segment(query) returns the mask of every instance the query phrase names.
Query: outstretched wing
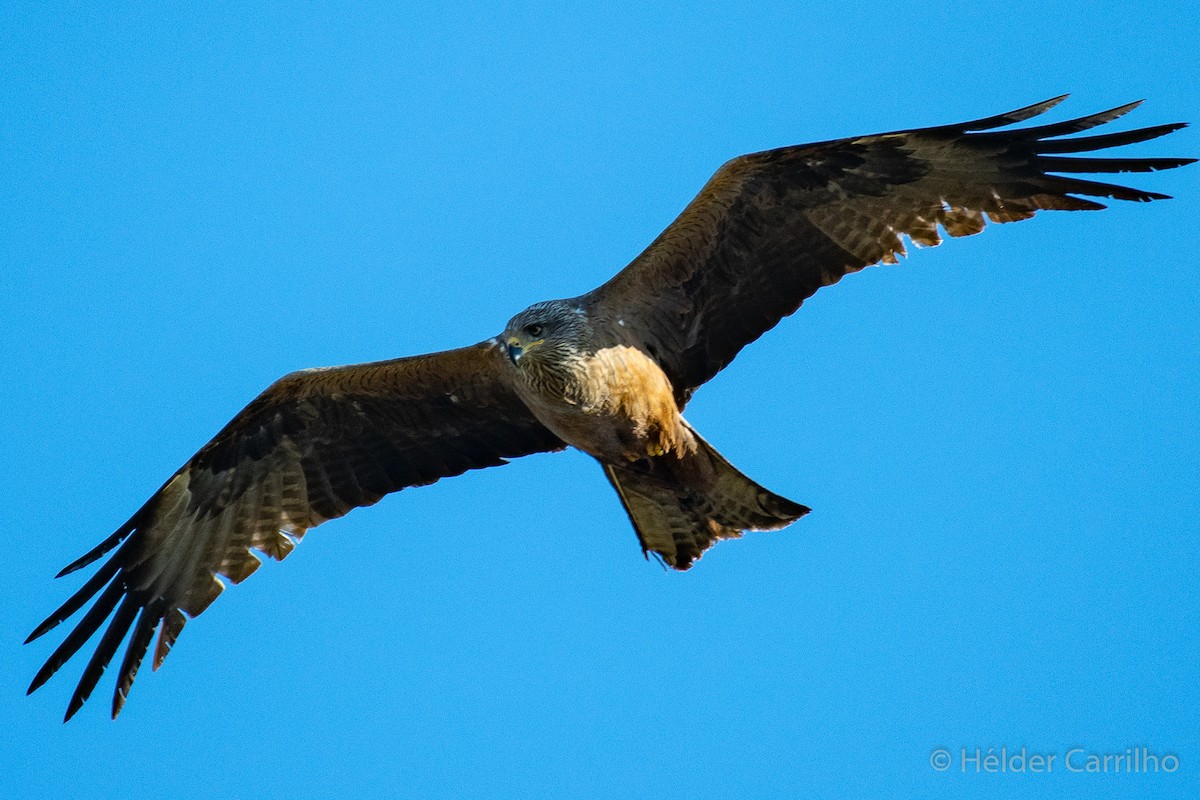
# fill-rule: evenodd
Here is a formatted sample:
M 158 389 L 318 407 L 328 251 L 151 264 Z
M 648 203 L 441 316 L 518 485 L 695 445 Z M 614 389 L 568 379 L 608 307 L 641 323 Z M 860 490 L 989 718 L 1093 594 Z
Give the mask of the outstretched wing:
M 299 372 L 283 377 L 252 402 L 162 486 L 135 515 L 103 543 L 59 573 L 71 573 L 121 546 L 77 592 L 39 626 L 26 641 L 39 638 L 95 598 L 94 603 L 38 672 L 28 691 L 36 690 L 112 617 L 72 696 L 65 719 L 69 719 L 87 699 L 126 634 L 132 629 L 113 697 L 113 717 L 119 713 L 155 631 L 160 631 L 153 664 L 157 669 L 188 619 L 202 612 L 224 589 L 220 575 L 237 584 L 262 564 L 254 550 L 280 561 L 306 530 L 405 487 L 423 485 L 473 469 L 504 464 L 506 459 L 564 447 L 563 443 L 535 419 L 509 386 L 496 345 L 490 341 L 469 348 L 377 363 Z
M 722 166 L 685 210 L 639 257 L 607 283 L 580 299 L 593 317 L 619 321 L 661 365 L 672 381 L 680 404 L 749 345 L 819 289 L 871 264 L 894 263 L 905 251 L 902 235 L 921 246 L 940 243 L 939 228 L 954 238 L 981 232 L 985 217 L 996 223 L 1027 219 L 1040 209 L 1101 209 L 1101 204 L 1076 195 L 1143 201 L 1166 198 L 1161 194 L 1054 174 L 1140 172 L 1178 167 L 1195 159 L 1062 157 L 1153 139 L 1185 126 L 1172 124 L 1084 137 L 1062 138 L 1116 119 L 1139 105 L 1135 103 L 1070 121 L 1006 131 L 993 130 L 1043 113 L 1066 96 L 993 117 L 964 123 L 783 148 L 737 157 Z

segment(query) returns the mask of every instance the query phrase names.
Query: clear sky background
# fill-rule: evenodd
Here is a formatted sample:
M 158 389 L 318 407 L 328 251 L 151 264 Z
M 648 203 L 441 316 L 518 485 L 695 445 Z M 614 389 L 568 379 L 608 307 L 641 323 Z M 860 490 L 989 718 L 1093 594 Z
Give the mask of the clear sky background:
M 60 635 L 21 647 L 25 634 L 83 581 L 51 576 L 122 523 L 164 479 L 273 379 L 297 368 L 381 359 L 468 344 L 492 335 L 529 302 L 588 291 L 638 254 L 728 157 L 768 147 L 981 117 L 1073 91 L 1053 120 L 1149 98 L 1121 127 L 1200 120 L 1200 18 L 1188 3 L 988 4 L 745 4 L 491 5 L 111 4 L 4 3 L 0 11 L 0 471 L 7 586 L 0 612 L 0 780 L 11 797 L 851 797 L 1196 796 L 1200 791 L 1200 476 L 1200 282 L 1197 267 L 1200 169 L 1131 177 L 1129 182 L 1179 199 L 1094 213 L 1045 214 L 858 274 L 819 294 L 697 394 L 688 419 L 750 477 L 815 509 L 793 528 L 717 545 L 689 574 L 673 574 L 646 560 L 597 464 L 577 452 L 539 456 L 399 494 L 313 531 L 285 564 L 269 564 L 190 624 L 161 672 L 143 671 L 119 722 L 107 719 L 113 671 L 70 725 L 59 722 L 84 659 L 75 660 L 31 699 L 23 690 Z M 1065 752 L 1122 753 L 1131 746 L 1179 758 L 1174 774 L 1067 774 Z M 1058 755 L 1051 775 L 962 773 L 960 757 L 978 748 Z M 1200 156 L 1196 128 L 1130 150 L 1130 154 Z M 955 762 L 941 774 L 929 762 L 938 747 Z

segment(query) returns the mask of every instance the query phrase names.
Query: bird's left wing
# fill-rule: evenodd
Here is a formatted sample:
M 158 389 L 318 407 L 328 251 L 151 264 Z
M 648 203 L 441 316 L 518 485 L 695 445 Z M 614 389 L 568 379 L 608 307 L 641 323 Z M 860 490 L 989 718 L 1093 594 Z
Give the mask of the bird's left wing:
M 722 166 L 685 210 L 642 254 L 607 283 L 580 299 L 592 316 L 616 323 L 661 365 L 673 383 L 679 403 L 731 361 L 741 349 L 775 325 L 821 287 L 874 263 L 893 263 L 905 252 L 903 237 L 923 246 L 940 242 L 939 228 L 951 237 L 979 233 L 986 218 L 998 223 L 1025 219 L 1042 209 L 1084 210 L 1105 208 L 1086 195 L 1145 202 L 1166 195 L 1056 174 L 1140 172 L 1177 167 L 1195 159 L 1069 156 L 1157 138 L 1184 126 L 1180 123 L 1081 137 L 1069 136 L 1116 119 L 1139 104 L 1135 103 L 1077 119 L 1034 127 L 996 130 L 1042 113 L 1061 101 L 1061 97 L 1004 114 L 960 124 L 859 137 L 784 148 L 737 157 Z
M 114 534 L 59 574 L 68 574 L 119 548 L 75 594 L 36 628 L 27 641 L 40 637 L 94 599 L 92 605 L 36 675 L 28 691 L 35 690 L 80 649 L 108 618 L 112 617 L 84 671 L 66 712 L 68 720 L 88 697 L 124 638 L 132 630 L 113 697 L 113 717 L 119 712 L 156 630 L 159 636 L 153 663 L 157 669 L 188 619 L 202 612 L 225 588 L 219 575 L 237 584 L 262 564 L 255 551 L 280 561 L 306 530 L 402 488 L 427 484 L 474 469 L 504 464 L 506 459 L 564 447 L 562 442 L 533 417 L 511 388 L 494 342 L 489 340 L 473 347 L 392 361 L 298 372 L 280 379 L 244 409 L 176 473 Z

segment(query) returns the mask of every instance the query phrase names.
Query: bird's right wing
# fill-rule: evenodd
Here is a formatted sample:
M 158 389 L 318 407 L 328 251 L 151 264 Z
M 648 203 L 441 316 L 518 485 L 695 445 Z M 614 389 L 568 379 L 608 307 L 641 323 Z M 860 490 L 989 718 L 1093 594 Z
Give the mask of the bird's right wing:
M 34 630 L 28 642 L 52 629 L 95 598 L 90 608 L 38 672 L 28 691 L 36 690 L 112 616 L 69 704 L 67 720 L 87 699 L 123 639 L 132 628 L 113 699 L 113 717 L 119 712 L 155 631 L 159 633 L 153 665 L 160 665 L 188 618 L 199 614 L 224 590 L 220 575 L 237 584 L 262 564 L 253 550 L 278 560 L 286 556 L 306 530 L 405 487 L 423 485 L 473 469 L 504 464 L 510 458 L 563 448 L 563 443 L 532 416 L 510 386 L 502 357 L 491 340 L 468 348 L 382 362 L 299 372 L 283 377 L 254 400 L 162 486 L 134 516 L 104 542 L 62 571 L 61 576 L 87 565 L 121 545 L 84 586 Z

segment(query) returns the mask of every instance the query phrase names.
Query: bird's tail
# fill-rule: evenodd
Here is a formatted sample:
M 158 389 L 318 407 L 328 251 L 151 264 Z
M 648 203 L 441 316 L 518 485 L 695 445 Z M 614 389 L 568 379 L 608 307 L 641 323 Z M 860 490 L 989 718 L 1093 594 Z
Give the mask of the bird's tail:
M 685 571 L 706 549 L 719 540 L 740 537 L 746 530 L 776 530 L 785 527 L 809 512 L 809 508 L 767 490 L 740 472 L 688 426 L 696 447 L 681 458 L 672 453 L 625 464 L 603 464 L 605 473 L 619 496 L 640 540 L 644 553 L 655 552 L 668 566 Z

